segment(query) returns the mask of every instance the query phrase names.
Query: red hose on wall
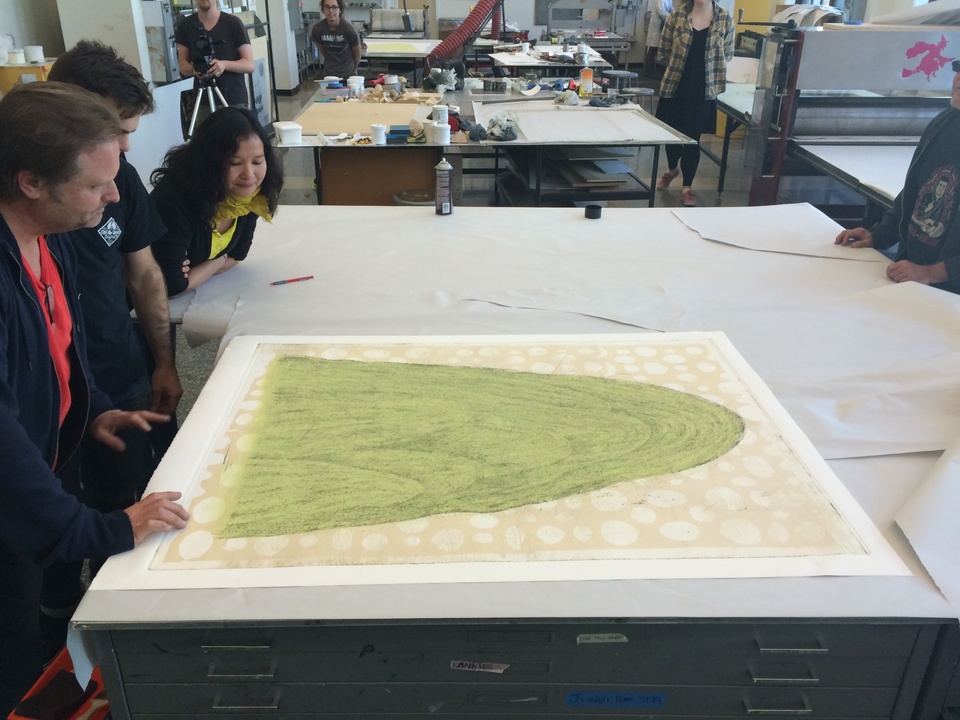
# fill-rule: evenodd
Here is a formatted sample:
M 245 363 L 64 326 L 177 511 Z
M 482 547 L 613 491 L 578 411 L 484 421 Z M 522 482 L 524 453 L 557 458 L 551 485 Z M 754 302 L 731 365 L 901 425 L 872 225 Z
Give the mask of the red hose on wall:
M 479 0 L 472 11 L 462 23 L 427 56 L 426 63 L 428 67 L 434 67 L 437 61 L 451 58 L 482 25 L 496 7 L 497 11 L 494 15 L 493 28 L 493 39 L 499 39 L 500 29 L 500 0 Z

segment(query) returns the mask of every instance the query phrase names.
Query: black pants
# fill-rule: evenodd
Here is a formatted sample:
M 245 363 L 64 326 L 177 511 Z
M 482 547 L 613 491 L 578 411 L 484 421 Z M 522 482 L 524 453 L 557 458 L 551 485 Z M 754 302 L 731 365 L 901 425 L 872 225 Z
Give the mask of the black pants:
M 667 145 L 665 149 L 669 168 L 674 169 L 679 165 L 682 175 L 682 184 L 685 188 L 691 186 L 697 171 L 700 161 L 701 154 L 699 144 L 695 145 Z
M 17 557 L 4 543 L 0 542 L 0 717 L 6 718 L 42 673 L 41 640 L 38 611 L 41 577 L 41 568 Z

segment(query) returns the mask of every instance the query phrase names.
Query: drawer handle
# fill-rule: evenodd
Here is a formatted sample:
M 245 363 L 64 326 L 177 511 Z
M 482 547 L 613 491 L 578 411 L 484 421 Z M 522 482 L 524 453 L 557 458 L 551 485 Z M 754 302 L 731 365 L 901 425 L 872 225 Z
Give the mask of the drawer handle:
M 213 678 L 271 679 L 275 677 L 278 663 L 275 658 L 260 659 L 258 664 L 257 659 L 236 659 L 228 657 L 217 657 L 208 666 L 206 677 Z
M 229 645 L 216 644 L 218 645 L 200 645 L 202 652 L 242 651 L 263 651 L 272 649 L 270 644 L 246 645 L 243 644 Z
M 788 675 L 786 670 L 757 670 L 751 665 L 748 669 L 752 680 L 755 685 L 819 685 L 820 679 L 815 673 L 814 668 L 806 667 L 807 676 L 800 676 L 797 674 Z
M 785 644 L 777 646 L 766 643 L 759 638 L 756 638 L 756 644 L 759 652 L 764 653 L 797 654 L 824 654 L 828 652 L 828 648 L 824 645 L 822 640 L 818 634 L 814 639 L 815 645 L 800 647 L 794 647 Z
M 279 707 L 280 693 L 279 689 L 265 691 L 261 688 L 240 687 L 218 691 L 212 706 L 212 710 L 277 710 Z
M 743 703 L 748 715 L 805 715 L 812 714 L 813 710 L 806 697 L 801 695 L 799 699 L 801 707 L 784 708 L 780 707 L 776 708 L 772 707 L 754 707 L 748 696 L 743 696 Z

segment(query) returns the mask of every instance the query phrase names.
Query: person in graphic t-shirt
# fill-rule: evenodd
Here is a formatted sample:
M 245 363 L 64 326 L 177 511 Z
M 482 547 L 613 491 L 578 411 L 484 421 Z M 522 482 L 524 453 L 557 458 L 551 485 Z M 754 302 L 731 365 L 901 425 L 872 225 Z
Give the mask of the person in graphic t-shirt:
M 896 282 L 913 281 L 960 293 L 960 180 L 960 61 L 953 61 L 954 74 L 950 107 L 933 119 L 923 133 L 908 169 L 903 189 L 878 224 L 868 229 L 860 227 L 841 232 L 835 240 L 836 244 L 887 249 L 899 244 L 895 260 L 887 269 L 887 276 Z
M 361 58 L 361 45 L 359 37 L 352 25 L 342 17 L 344 6 L 343 0 L 321 0 L 321 7 L 324 18 L 311 26 L 311 36 L 322 57 L 325 74 L 345 78 L 356 74 L 356 70 Z

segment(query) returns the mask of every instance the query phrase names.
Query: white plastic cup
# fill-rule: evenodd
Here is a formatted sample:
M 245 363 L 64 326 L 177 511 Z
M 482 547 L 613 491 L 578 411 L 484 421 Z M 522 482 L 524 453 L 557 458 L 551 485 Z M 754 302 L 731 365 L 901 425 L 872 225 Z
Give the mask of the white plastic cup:
M 446 124 L 448 123 L 448 106 L 443 105 L 432 106 L 432 116 L 435 122 Z
M 423 122 L 424 140 L 428 143 L 433 143 L 435 139 L 435 135 L 437 124 L 433 121 L 428 119 Z
M 530 50 L 530 43 L 528 42 L 522 42 L 521 45 L 521 52 L 524 54 L 528 54 Z
M 434 137 L 434 143 L 438 145 L 450 145 L 451 135 L 450 126 L 447 122 L 441 123 L 437 122 Z
M 371 136 L 372 144 L 377 145 L 386 145 L 386 125 L 382 124 L 371 124 Z

